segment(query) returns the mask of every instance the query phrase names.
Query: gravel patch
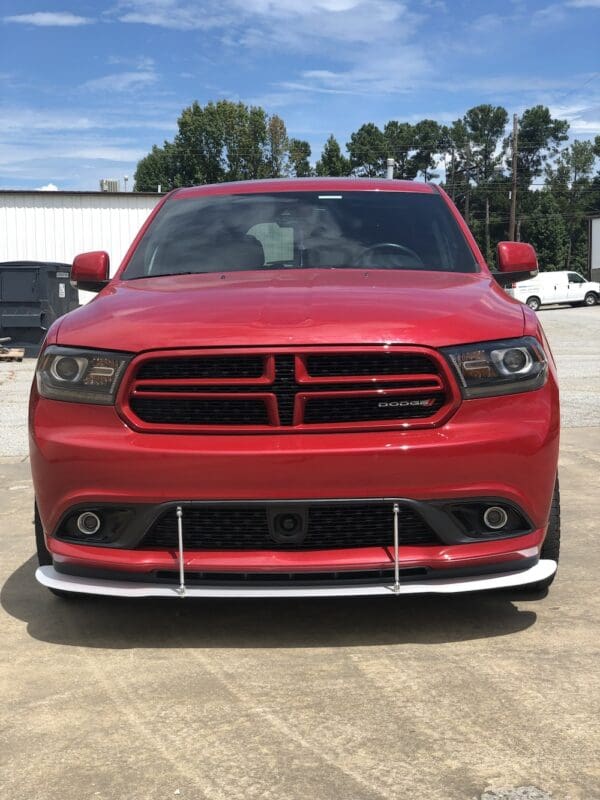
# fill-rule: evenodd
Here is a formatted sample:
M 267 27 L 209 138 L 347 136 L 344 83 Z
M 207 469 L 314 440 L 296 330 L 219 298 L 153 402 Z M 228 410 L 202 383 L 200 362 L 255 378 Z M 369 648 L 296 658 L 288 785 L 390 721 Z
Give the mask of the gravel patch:
M 28 414 L 28 398 L 37 359 L 25 359 L 21 362 L 12 362 L 0 363 L 0 457 L 16 456 L 24 457 L 28 452 L 27 418 Z
M 487 790 L 481 796 L 481 800 L 552 800 L 552 795 L 533 786 L 524 786 L 511 789 Z
M 589 308 L 575 307 L 541 310 L 538 316 L 548 338 L 557 366 L 561 395 L 562 423 L 564 427 L 594 427 L 600 425 L 600 404 L 597 400 L 600 396 L 600 306 Z

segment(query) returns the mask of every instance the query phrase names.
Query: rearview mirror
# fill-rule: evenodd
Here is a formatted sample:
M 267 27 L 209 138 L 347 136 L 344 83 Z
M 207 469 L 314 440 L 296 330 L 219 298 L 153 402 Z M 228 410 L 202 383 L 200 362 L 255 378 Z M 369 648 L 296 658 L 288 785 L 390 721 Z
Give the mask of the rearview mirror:
M 88 291 L 97 292 L 107 285 L 109 278 L 109 254 L 103 251 L 94 251 L 78 255 L 74 258 L 71 274 L 71 283 L 79 289 Z
M 504 241 L 498 244 L 497 251 L 498 271 L 491 273 L 501 286 L 505 286 L 511 283 L 534 278 L 538 273 L 538 264 L 536 252 L 531 245 L 523 242 Z

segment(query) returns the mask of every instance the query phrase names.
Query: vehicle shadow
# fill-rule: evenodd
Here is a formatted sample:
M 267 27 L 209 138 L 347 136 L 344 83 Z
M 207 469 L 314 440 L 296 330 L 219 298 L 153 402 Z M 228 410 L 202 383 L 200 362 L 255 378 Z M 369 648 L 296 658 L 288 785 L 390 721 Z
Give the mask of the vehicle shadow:
M 127 599 L 77 596 L 67 600 L 54 596 L 35 581 L 36 558 L 32 557 L 11 574 L 1 590 L 0 603 L 8 614 L 27 623 L 27 631 L 32 638 L 45 642 L 69 646 L 118 649 L 194 647 L 199 648 L 283 648 L 375 646 L 407 643 L 434 644 L 473 640 L 513 634 L 526 629 L 535 623 L 537 616 L 534 611 L 520 609 L 511 601 L 528 598 L 513 592 L 491 592 L 451 596 L 433 595 L 396 598 L 392 597 L 198 600 Z

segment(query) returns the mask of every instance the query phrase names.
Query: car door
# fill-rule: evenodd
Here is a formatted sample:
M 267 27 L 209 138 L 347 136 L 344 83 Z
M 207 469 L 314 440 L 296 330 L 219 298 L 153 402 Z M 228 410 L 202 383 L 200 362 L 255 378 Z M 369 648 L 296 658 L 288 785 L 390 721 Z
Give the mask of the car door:
M 569 272 L 568 275 L 568 301 L 573 303 L 582 302 L 584 299 L 586 288 L 586 281 L 579 273 Z
M 568 285 L 567 274 L 564 272 L 558 272 L 554 273 L 550 272 L 545 274 L 545 295 L 542 302 L 545 304 L 563 303 L 568 302 Z

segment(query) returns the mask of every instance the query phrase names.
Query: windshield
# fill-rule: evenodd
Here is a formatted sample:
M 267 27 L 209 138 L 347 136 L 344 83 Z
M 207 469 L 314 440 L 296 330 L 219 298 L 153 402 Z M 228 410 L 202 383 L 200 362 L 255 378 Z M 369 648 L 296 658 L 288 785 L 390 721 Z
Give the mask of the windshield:
M 194 197 L 167 201 L 140 242 L 122 277 L 128 279 L 175 274 L 306 268 L 424 270 L 462 272 L 478 272 L 474 256 L 441 195 L 403 192 L 355 191 L 339 193 L 316 192 L 266 193 Z

